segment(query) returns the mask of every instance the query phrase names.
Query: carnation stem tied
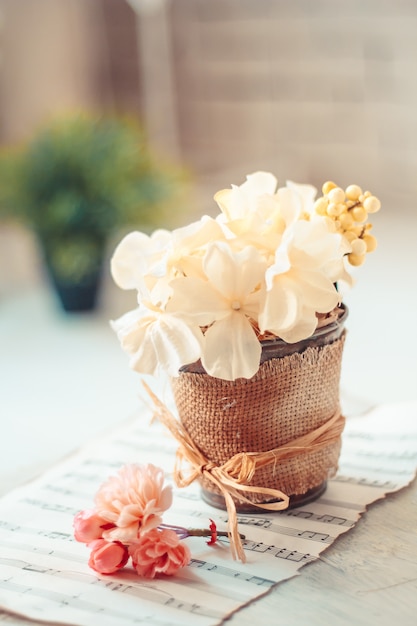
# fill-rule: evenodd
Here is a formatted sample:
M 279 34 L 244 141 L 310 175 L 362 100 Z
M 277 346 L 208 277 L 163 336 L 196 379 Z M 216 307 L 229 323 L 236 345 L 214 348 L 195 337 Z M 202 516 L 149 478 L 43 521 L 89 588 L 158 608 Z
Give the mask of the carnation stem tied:
M 262 487 L 247 484 L 253 477 L 257 469 L 291 458 L 300 454 L 325 447 L 340 437 L 344 427 L 345 420 L 339 410 L 326 422 L 319 427 L 283 446 L 264 452 L 240 452 L 220 466 L 208 460 L 197 447 L 185 429 L 153 392 L 146 383 L 142 381 L 144 387 L 154 404 L 154 415 L 171 433 L 179 443 L 174 471 L 174 479 L 178 487 L 186 487 L 202 475 L 213 483 L 219 490 L 225 500 L 228 516 L 229 536 L 233 559 L 239 558 L 244 563 L 246 559 L 238 527 L 235 499 L 267 511 L 282 511 L 289 507 L 289 496 L 278 489 Z M 264 503 L 254 503 L 244 495 L 250 493 L 260 493 L 271 501 Z M 185 460 L 189 465 L 189 473 L 185 474 L 182 467 Z

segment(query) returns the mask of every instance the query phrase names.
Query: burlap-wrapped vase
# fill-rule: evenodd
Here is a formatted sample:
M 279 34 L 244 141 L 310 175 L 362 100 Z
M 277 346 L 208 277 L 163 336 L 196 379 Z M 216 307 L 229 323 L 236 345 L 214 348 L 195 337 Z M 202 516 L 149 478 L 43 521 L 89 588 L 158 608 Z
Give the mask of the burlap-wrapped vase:
M 260 369 L 253 378 L 225 381 L 207 375 L 199 364 L 189 366 L 171 382 L 180 420 L 195 445 L 212 465 L 221 466 L 240 452 L 254 453 L 254 458 L 270 451 L 269 461 L 256 468 L 248 483 L 252 487 L 278 489 L 289 496 L 290 506 L 301 504 L 319 496 L 325 489 L 327 479 L 336 473 L 340 453 L 343 418 L 340 414 L 339 387 L 342 354 L 345 335 L 344 323 L 347 313 L 346 309 L 340 318 L 321 328 L 311 337 L 296 344 L 288 344 L 278 339 L 264 341 Z M 224 499 L 215 484 L 203 476 L 201 480 L 203 497 L 213 505 L 223 507 Z M 238 512 L 250 509 L 247 500 L 255 505 L 269 501 L 262 492 L 245 493 L 246 502 L 234 497 Z

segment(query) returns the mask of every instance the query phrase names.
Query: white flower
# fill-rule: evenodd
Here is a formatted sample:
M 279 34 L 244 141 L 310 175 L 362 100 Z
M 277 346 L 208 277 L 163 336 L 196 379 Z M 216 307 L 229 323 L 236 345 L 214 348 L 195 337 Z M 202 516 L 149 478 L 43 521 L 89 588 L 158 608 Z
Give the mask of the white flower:
M 313 334 L 317 324 L 316 313 L 328 313 L 340 302 L 340 295 L 334 285 L 334 267 L 338 267 L 342 259 L 343 249 L 340 235 L 329 232 L 325 221 L 311 221 L 300 220 L 295 223 L 292 228 L 285 233 L 281 246 L 277 249 L 274 263 L 266 270 L 266 285 L 267 289 L 259 318 L 259 325 L 261 332 L 269 331 L 290 343 L 299 341 Z
M 300 216 L 312 216 L 314 212 L 314 201 L 317 191 L 317 190 L 314 186 L 307 184 L 301 184 L 288 180 L 286 183 L 286 187 L 293 193 L 297 195 L 299 199 L 300 207 Z
M 201 358 L 203 366 L 210 375 L 228 380 L 253 377 L 259 367 L 261 347 L 250 320 L 257 321 L 261 291 L 266 267 L 266 263 L 255 248 L 248 247 L 240 252 L 233 252 L 226 243 L 216 243 L 209 246 L 203 261 L 203 267 L 206 279 L 182 277 L 175 280 L 171 283 L 173 294 L 167 306 L 167 311 L 176 311 L 192 324 L 196 324 L 201 327 L 208 327 L 205 333 L 203 351 Z
M 257 172 L 247 176 L 246 181 L 240 186 L 233 185 L 231 189 L 222 190 L 216 193 L 214 198 L 219 206 L 227 221 L 231 221 L 246 217 L 248 213 L 256 211 L 263 196 L 268 195 L 270 196 L 274 194 L 277 183 L 277 179 L 273 174 L 265 172 Z
M 199 326 L 187 324 L 174 314 L 166 313 L 162 311 L 140 308 L 129 312 L 112 323 L 122 347 L 131 356 L 130 367 L 140 373 L 155 375 L 160 367 L 172 376 L 177 376 L 180 368 L 184 365 L 197 361 L 201 355 L 203 336 Z
M 171 245 L 167 260 L 167 264 L 173 278 L 177 274 L 192 276 L 202 276 L 202 259 L 204 255 L 208 244 L 214 241 L 221 241 L 225 240 L 225 236 L 221 227 L 214 219 L 208 216 L 203 216 L 201 219 L 186 226 L 175 230 L 172 233 Z
M 116 248 L 111 260 L 111 270 L 112 276 L 117 285 L 123 289 L 137 289 L 140 296 L 151 299 L 150 293 L 158 278 L 164 276 L 166 272 L 166 255 L 171 239 L 171 232 L 163 230 L 157 230 L 151 236 L 135 231 L 125 236 Z

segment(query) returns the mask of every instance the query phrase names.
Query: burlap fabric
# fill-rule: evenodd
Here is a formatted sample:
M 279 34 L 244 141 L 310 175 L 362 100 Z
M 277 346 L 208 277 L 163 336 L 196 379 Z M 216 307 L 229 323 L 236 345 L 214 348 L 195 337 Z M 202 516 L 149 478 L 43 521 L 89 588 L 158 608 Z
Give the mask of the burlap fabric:
M 180 420 L 196 446 L 206 458 L 217 465 L 221 465 L 240 452 L 264 452 L 281 447 L 313 431 L 327 422 L 339 411 L 339 386 L 342 354 L 345 336 L 345 331 L 339 338 L 327 345 L 309 347 L 302 352 L 278 358 L 273 358 L 261 364 L 259 371 L 253 378 L 227 381 L 211 377 L 203 373 L 182 372 L 178 378 L 173 379 L 172 386 Z M 295 451 L 295 455 L 288 459 L 281 460 L 257 469 L 248 484 L 253 486 L 279 489 L 289 496 L 300 495 L 320 485 L 336 472 L 341 445 L 341 439 L 339 435 L 335 440 L 317 449 Z M 201 479 L 202 487 L 210 492 L 220 494 L 215 485 L 204 477 Z M 265 495 L 251 492 L 245 496 L 254 503 L 265 502 Z

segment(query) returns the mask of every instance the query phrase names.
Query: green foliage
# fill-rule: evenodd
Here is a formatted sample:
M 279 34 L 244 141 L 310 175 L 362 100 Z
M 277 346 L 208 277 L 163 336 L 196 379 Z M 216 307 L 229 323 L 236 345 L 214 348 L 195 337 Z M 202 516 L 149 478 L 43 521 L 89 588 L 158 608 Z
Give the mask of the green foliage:
M 120 230 L 131 228 L 150 230 L 168 220 L 173 198 L 178 196 L 184 182 L 182 174 L 172 168 L 164 167 L 151 158 L 142 129 L 131 120 L 80 115 L 56 119 L 40 129 L 26 145 L 6 150 L 0 156 L 0 218 L 14 218 L 22 221 L 34 230 L 42 244 L 48 261 L 62 276 L 76 280 L 84 273 L 92 271 L 99 262 L 109 237 Z

